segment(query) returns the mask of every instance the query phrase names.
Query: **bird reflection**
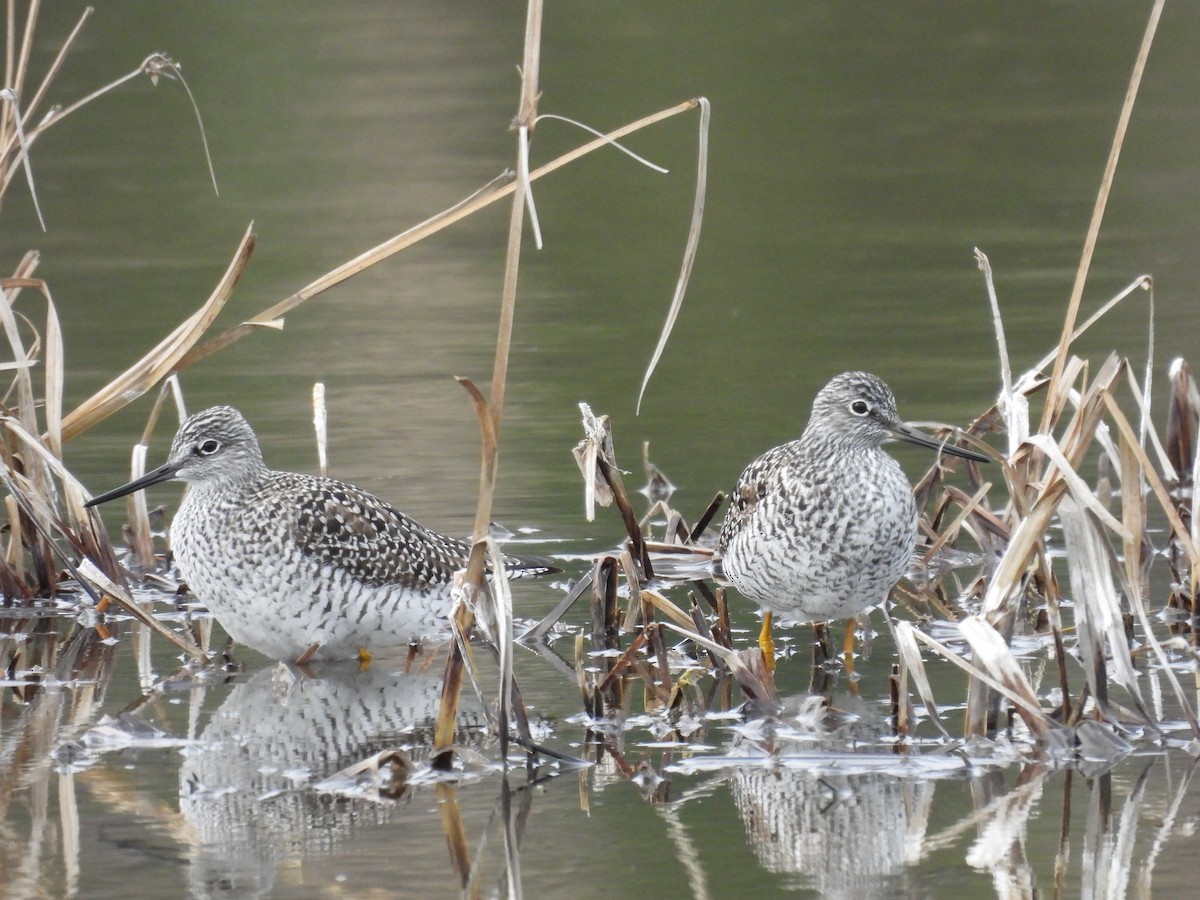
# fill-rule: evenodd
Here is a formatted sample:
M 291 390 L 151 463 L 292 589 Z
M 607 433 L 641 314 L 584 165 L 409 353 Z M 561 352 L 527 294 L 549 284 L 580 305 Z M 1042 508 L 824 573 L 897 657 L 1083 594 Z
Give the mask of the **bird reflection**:
M 888 884 L 904 877 L 912 847 L 919 848 L 924 828 L 923 816 L 914 817 L 914 810 L 926 809 L 934 789 L 933 783 L 909 780 L 881 773 L 868 773 L 844 775 L 787 769 L 774 771 L 740 769 L 733 778 L 732 793 L 749 842 L 763 867 L 774 873 L 801 876 L 793 887 L 813 890 L 821 897 L 865 897 L 889 893 Z M 912 838 L 914 827 L 918 828 L 917 841 Z
M 398 806 L 362 798 L 331 797 L 310 786 L 383 749 L 420 747 L 428 743 L 440 696 L 441 668 L 434 665 L 429 673 L 403 673 L 379 665 L 362 672 L 355 665 L 318 668 L 314 676 L 283 665 L 259 672 L 230 692 L 193 747 L 188 748 L 180 773 L 180 809 L 198 836 L 190 874 L 193 896 L 254 896 L 271 893 L 279 864 L 286 859 L 335 848 L 357 830 L 389 821 Z M 460 731 L 482 725 L 482 716 L 469 710 L 460 717 Z
M 907 760 L 878 745 L 882 732 L 873 718 L 855 719 L 825 734 L 818 728 L 781 729 L 759 748 L 769 750 L 769 765 L 737 768 L 731 776 L 731 792 L 750 845 L 764 869 L 786 877 L 791 888 L 815 891 L 818 896 L 856 898 L 902 893 L 911 866 L 919 857 L 927 827 L 936 778 L 951 774 L 961 761 L 918 758 Z

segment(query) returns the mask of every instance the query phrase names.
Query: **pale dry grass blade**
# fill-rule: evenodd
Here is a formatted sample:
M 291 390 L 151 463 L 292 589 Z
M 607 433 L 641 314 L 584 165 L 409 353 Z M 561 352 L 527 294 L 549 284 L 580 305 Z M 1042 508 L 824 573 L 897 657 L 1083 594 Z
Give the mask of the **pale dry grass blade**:
M 115 601 L 122 609 L 139 621 L 200 662 L 208 663 L 207 656 L 193 643 L 168 628 L 152 615 L 148 613 L 118 585 L 110 579 L 90 560 L 85 558 L 79 562 L 79 574 L 98 590 Z
M 543 249 L 544 243 L 532 188 L 532 184 L 529 178 L 529 141 L 530 131 L 527 126 L 523 125 L 518 129 L 518 179 L 521 185 L 524 198 L 524 203 L 527 209 L 535 246 L 537 250 Z
M 1072 289 L 1051 376 L 1050 393 L 1054 393 L 1063 371 L 1073 330 L 1077 319 L 1083 292 L 1124 140 L 1141 81 L 1164 5 L 1166 0 L 1155 0 L 1136 60 L 1125 99 L 1122 106 L 1112 144 L 1085 239 L 1080 261 Z M 1041 431 L 1048 432 L 1048 406 L 1043 415 Z
M 921 697 L 930 720 L 944 737 L 950 737 L 942 722 L 914 633 L 915 629 L 911 623 L 903 620 L 892 621 L 889 617 L 902 668 L 902 677 L 911 676 Z
M 608 508 L 614 501 L 614 495 L 603 474 L 599 464 L 599 457 L 613 458 L 612 436 L 608 416 L 596 416 L 587 403 L 579 402 L 585 438 L 573 449 L 573 455 L 584 479 L 585 494 L 584 499 L 586 521 L 594 521 L 596 503 Z
M 537 120 L 537 105 L 540 97 L 539 78 L 543 5 L 542 0 L 531 0 L 528 4 L 521 70 L 521 91 L 518 114 L 515 121 L 517 126 L 518 178 L 521 187 L 520 200 L 514 200 L 513 216 L 523 222 L 525 207 L 528 211 L 537 249 L 541 249 L 543 245 L 540 226 L 536 212 L 529 169 L 529 139 Z M 511 331 L 511 320 L 509 316 L 507 330 L 504 324 L 506 318 L 502 306 L 501 327 L 505 369 L 507 365 L 508 342 L 504 340 L 505 331 Z M 510 221 L 510 253 L 507 270 L 512 272 L 514 293 L 517 260 L 511 254 L 514 238 Z M 495 380 L 493 386 L 492 405 L 499 411 L 503 403 L 497 403 L 497 397 L 503 397 L 503 386 L 498 395 Z M 518 221 L 515 241 L 519 258 L 520 234 Z M 497 360 L 501 359 L 498 345 Z
M 976 661 L 968 661 L 941 642 L 915 629 L 911 633 L 916 639 L 947 660 L 1010 700 L 1021 714 L 1034 734 L 1041 737 L 1057 726 L 1045 715 L 1027 681 L 1014 660 L 1008 647 L 995 629 L 979 616 L 970 616 L 957 624 L 976 655 Z
M 643 378 L 634 413 L 640 413 L 641 403 L 650 379 L 664 351 L 682 305 L 696 256 L 703 218 L 706 196 L 708 160 L 709 126 L 711 115 L 711 107 L 706 97 L 696 99 L 701 111 L 700 116 L 696 183 L 691 221 L 680 271 L 675 290 L 662 331 Z
M 138 563 L 145 571 L 152 571 L 156 564 L 148 505 L 145 492 L 137 491 L 126 496 L 125 501 L 130 539 Z M 168 377 L 159 390 L 150 411 L 139 442 L 132 448 L 130 482 L 139 478 L 146 472 L 147 454 L 162 410 L 168 396 L 172 395 L 179 399 L 180 388 L 177 377 L 173 375 Z
M 1054 516 L 1058 502 L 1065 489 L 1065 482 L 1058 481 L 1042 492 L 1026 515 L 1021 519 L 1011 534 L 1009 542 L 987 586 L 982 605 L 982 613 L 991 621 L 995 621 L 1007 612 L 1025 576 L 1030 560 L 1041 544 Z
M 540 113 L 537 122 L 544 120 L 553 120 L 565 122 L 581 129 L 597 137 L 605 140 L 614 148 L 633 159 L 642 165 L 660 174 L 667 174 L 669 170 L 650 161 L 641 156 L 619 142 L 614 140 L 609 141 L 604 133 L 572 118 L 556 114 Z
M 1140 410 L 1140 443 L 1144 448 L 1148 436 L 1154 434 L 1151 424 L 1150 410 L 1153 393 L 1153 375 L 1155 355 L 1155 313 L 1154 294 L 1151 286 L 1148 302 L 1147 351 L 1141 393 L 1134 392 Z M 1130 381 L 1133 382 L 1132 370 L 1129 371 Z
M 492 500 L 494 496 L 496 468 L 498 464 L 498 419 L 491 405 L 480 389 L 470 379 L 459 376 L 455 379 L 463 386 L 472 400 L 481 432 L 481 447 L 480 502 L 477 507 L 475 525 L 475 543 L 481 543 L 487 536 Z M 483 573 L 481 558 L 478 568 L 471 573 L 477 580 Z
M 67 55 L 74 45 L 86 22 L 94 12 L 94 8 L 89 6 L 85 8 L 72 30 L 59 49 L 54 59 L 40 82 L 38 87 L 26 108 L 26 120 L 30 119 L 36 112 L 46 94 L 63 67 Z
M 16 363 L 36 363 L 36 337 L 32 348 L 27 349 L 23 340 L 14 305 L 23 289 L 45 290 L 44 281 L 31 277 L 40 259 L 36 253 L 30 252 L 23 257 L 12 278 L 3 280 L 3 294 L 0 298 L 0 321 Z M 56 503 L 57 495 L 46 463 L 34 459 L 27 461 L 25 475 L 29 479 L 32 494 L 46 502 L 38 504 L 36 513 L 31 513 L 38 531 L 43 535 L 53 534 L 54 530 L 49 511 Z M 17 394 L 16 417 L 25 432 L 30 434 L 38 432 L 37 402 L 32 373 L 33 366 L 19 365 L 14 371 Z M 39 542 L 34 554 L 42 560 L 42 569 L 48 572 L 53 570 L 49 544 Z M 39 443 L 39 456 L 50 455 Z M 48 315 L 53 320 L 52 310 Z M 56 322 L 52 327 L 57 332 Z M 60 347 L 53 351 L 59 353 Z
M 1103 706 L 1107 707 L 1108 681 L 1112 680 L 1121 685 L 1134 700 L 1140 713 L 1149 720 L 1125 634 L 1121 609 L 1113 581 L 1107 549 L 1092 523 L 1073 497 L 1065 497 L 1059 506 L 1058 515 L 1062 525 L 1070 581 L 1074 601 L 1075 619 L 1083 665 L 1093 697 Z
M 1140 446 L 1123 439 L 1121 443 L 1122 491 L 1122 514 L 1127 530 L 1133 538 L 1124 545 L 1123 552 L 1127 601 L 1141 628 L 1143 637 L 1159 663 L 1160 670 L 1172 687 L 1180 707 L 1192 730 L 1194 737 L 1200 739 L 1200 724 L 1192 703 L 1183 689 L 1162 645 L 1156 636 L 1147 611 L 1141 564 L 1142 550 L 1146 528 L 1146 504 L 1142 486 L 1144 479 L 1138 453 Z
M 1126 442 L 1122 441 L 1119 454 L 1121 516 L 1127 534 L 1122 544 L 1122 555 L 1125 591 L 1130 603 L 1143 603 L 1146 585 L 1143 573 L 1143 547 L 1149 547 L 1145 494 L 1143 490 L 1144 481 L 1136 455 Z
M 148 503 L 145 491 L 139 490 L 128 495 L 125 499 L 130 541 L 138 564 L 146 571 L 152 570 L 155 564 L 155 557 L 149 521 Z M 145 475 L 148 444 L 138 443 L 133 446 L 131 453 L 129 481 L 133 481 Z
M 49 472 L 55 475 L 64 485 L 86 493 L 82 485 L 38 435 L 25 427 L 24 423 L 15 417 L 0 413 L 0 423 L 22 441 L 24 445 L 32 451 Z M 40 496 L 47 497 L 55 496 L 50 492 L 42 492 Z
M 15 26 L 16 12 L 15 4 L 10 4 L 7 17 L 10 29 L 8 43 L 9 53 L 6 57 L 6 73 L 9 77 L 5 83 L 12 85 L 19 91 L 23 89 L 28 77 L 29 65 L 35 40 L 36 26 L 41 6 L 40 0 L 31 0 L 27 8 L 25 24 L 16 61 L 15 71 L 12 70 L 14 56 L 12 52 L 15 35 L 10 30 Z
M 632 554 L 627 550 L 623 550 L 617 557 L 617 564 L 625 580 L 629 598 L 623 627 L 626 632 L 633 633 L 637 626 L 642 603 L 634 601 L 642 598 L 643 588 L 636 565 L 633 560 Z
M 1030 428 L 1028 403 L 1024 395 L 1014 392 L 1010 359 L 990 262 L 986 254 L 977 247 L 973 249 L 978 267 L 983 272 L 992 315 L 1001 372 L 1003 414 L 1007 425 L 1008 441 L 1008 456 L 1012 457 L 1020 445 L 1029 434 Z
M 1154 470 L 1149 459 L 1138 443 L 1133 428 L 1111 395 L 1106 391 L 1102 395 L 1105 404 L 1123 439 L 1134 446 L 1134 451 L 1138 456 L 1139 464 L 1149 486 L 1163 510 L 1171 527 L 1189 559 L 1193 568 L 1200 566 L 1200 556 L 1197 551 L 1197 546 L 1192 540 L 1190 531 L 1183 523 L 1178 514 L 1165 486 Z
M 678 624 L 682 628 L 689 630 L 694 629 L 695 625 L 690 615 L 684 612 L 667 598 L 657 591 L 643 588 L 640 595 L 643 600 L 649 603 L 656 609 Z
M 0 322 L 12 351 L 14 362 L 36 364 L 35 356 L 26 349 L 14 309 L 15 304 L 22 290 L 27 288 L 38 289 L 42 284 L 41 280 L 32 277 L 41 258 L 35 250 L 25 254 L 11 277 L 2 281 L 4 302 L 0 303 Z M 23 424 L 31 431 L 37 431 L 35 404 L 35 394 L 31 369 L 33 365 L 21 365 L 14 371 L 17 390 L 17 412 Z
M 327 433 L 328 420 L 325 391 L 325 385 L 317 381 L 313 389 L 314 428 L 315 432 L 320 476 L 328 478 Z
M 43 232 L 47 231 L 45 222 L 38 199 L 30 160 L 29 145 L 23 125 L 16 92 L 11 89 L 0 89 L 0 99 L 7 101 L 12 106 L 13 112 L 12 119 L 19 149 L 18 154 L 12 165 L 20 165 L 24 170 L 29 188 L 31 197 L 39 223 Z
M 513 703 L 514 627 L 511 591 L 506 574 L 503 555 L 495 541 L 489 537 L 486 542 L 493 575 L 490 583 L 491 589 L 487 594 L 490 598 L 494 623 L 493 636 L 499 659 L 500 679 L 497 707 L 498 712 L 500 751 L 503 768 L 508 768 L 508 754 L 510 711 Z
M 47 303 L 45 338 L 44 412 L 47 438 L 51 450 L 57 457 L 62 458 L 62 424 L 63 396 L 65 385 L 65 357 L 62 333 L 56 308 L 48 286 L 43 284 L 42 292 Z
M 1044 537 L 1050 526 L 1059 502 L 1071 484 L 1075 468 L 1083 459 L 1100 426 L 1106 399 L 1124 365 L 1115 354 L 1108 357 L 1082 396 L 1074 399 L 1075 413 L 1058 442 L 1043 432 L 1026 442 L 1015 458 L 1013 470 L 1005 469 L 1006 477 L 1046 464 L 1045 474 L 1030 475 L 1029 487 L 1038 486 L 1034 501 L 1018 522 L 984 596 L 983 611 L 990 621 L 997 622 L 1011 611 L 1011 602 L 1035 554 L 1044 547 Z M 1071 373 L 1071 380 L 1060 379 L 1058 396 L 1045 401 L 1058 408 L 1049 418 L 1054 422 L 1070 399 L 1074 380 L 1083 370 L 1081 365 L 1069 362 L 1064 371 Z M 1092 492 L 1081 479 L 1074 478 L 1072 488 L 1081 499 Z M 1009 488 L 1015 503 L 1025 485 L 1019 480 Z M 1113 519 L 1117 533 L 1123 533 L 1125 528 Z M 1052 465 L 1047 453 L 1052 453 L 1057 461 Z
M 1179 480 L 1179 475 L 1172 463 L 1160 438 L 1151 425 L 1150 404 L 1148 397 L 1148 381 L 1146 388 L 1140 389 L 1133 377 L 1131 368 L 1127 373 L 1132 395 L 1137 406 L 1141 421 L 1141 427 L 1139 437 L 1139 445 L 1145 449 L 1147 441 L 1154 452 L 1163 475 L 1168 481 L 1175 481 Z
M 1123 524 L 1099 502 L 1091 488 L 1069 463 L 1059 446 L 1053 439 L 1045 435 L 1038 434 L 1028 437 L 1028 443 L 1042 451 L 1058 474 L 1065 480 L 1071 495 L 1124 541 L 1133 539 Z
M 125 406 L 155 386 L 170 374 L 183 368 L 186 355 L 212 323 L 229 298 L 249 260 L 255 240 L 251 225 L 244 235 L 231 262 L 213 292 L 203 305 L 136 363 L 65 417 L 62 424 L 63 440 L 69 440 Z

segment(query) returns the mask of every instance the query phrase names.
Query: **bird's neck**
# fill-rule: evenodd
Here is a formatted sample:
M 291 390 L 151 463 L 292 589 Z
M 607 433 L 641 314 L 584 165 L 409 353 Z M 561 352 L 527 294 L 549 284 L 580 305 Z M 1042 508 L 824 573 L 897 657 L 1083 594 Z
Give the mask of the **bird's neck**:
M 857 456 L 868 456 L 882 452 L 880 447 L 875 444 L 847 439 L 845 435 L 822 428 L 816 428 L 809 426 L 798 441 L 801 447 L 811 454 L 821 454 L 832 457 Z
M 273 473 L 263 465 L 232 476 L 209 481 L 190 483 L 186 502 L 234 502 L 251 497 L 257 493 L 265 482 L 269 481 Z

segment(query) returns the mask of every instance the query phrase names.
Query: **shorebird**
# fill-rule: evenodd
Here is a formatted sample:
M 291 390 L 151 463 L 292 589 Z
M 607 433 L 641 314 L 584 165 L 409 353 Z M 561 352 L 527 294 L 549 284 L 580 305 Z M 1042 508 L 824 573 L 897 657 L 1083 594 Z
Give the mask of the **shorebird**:
M 879 377 L 861 371 L 836 375 L 815 397 L 809 423 L 799 439 L 771 449 L 750 464 L 739 477 L 717 544 L 724 575 L 742 593 L 765 610 L 759 642 L 769 669 L 775 668 L 771 628 L 775 614 L 793 621 L 819 623 L 848 618 L 883 602 L 908 568 L 914 550 L 919 515 L 910 484 L 896 460 L 881 448 L 886 441 L 899 439 L 977 462 L 989 461 L 986 456 L 938 440 L 900 421 L 892 391 Z
M 133 481 L 90 500 L 89 507 L 174 478 L 191 486 L 170 527 L 171 548 L 183 580 L 234 640 L 284 662 L 350 658 L 401 646 L 446 631 L 453 574 L 466 566 L 470 544 L 428 529 L 384 501 L 352 485 L 323 477 L 272 470 L 265 465 L 257 436 L 242 415 L 230 406 L 216 406 L 189 417 L 176 433 L 166 464 Z M 559 571 L 544 560 L 506 555 L 504 564 L 510 577 Z

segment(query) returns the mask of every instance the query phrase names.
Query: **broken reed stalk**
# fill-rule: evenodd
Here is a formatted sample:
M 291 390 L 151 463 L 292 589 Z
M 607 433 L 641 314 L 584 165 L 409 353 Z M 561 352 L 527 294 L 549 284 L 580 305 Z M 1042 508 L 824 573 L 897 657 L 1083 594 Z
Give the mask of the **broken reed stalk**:
M 63 439 L 68 440 L 91 427 L 158 385 L 167 377 L 180 371 L 188 365 L 185 360 L 189 352 L 213 322 L 228 300 L 246 268 L 254 249 L 256 240 L 252 222 L 241 239 L 233 257 L 209 298 L 193 313 L 137 362 L 65 417 L 62 424 Z
M 1044 573 L 1050 571 L 1045 562 L 1044 536 L 1062 498 L 1066 495 L 1069 476 L 1078 465 L 1098 422 L 1099 396 L 1109 403 L 1109 383 L 1097 394 L 1093 384 L 1087 396 L 1091 398 L 1092 427 L 1086 427 L 1082 402 L 1066 438 L 1075 438 L 1074 454 L 1066 454 L 1049 472 L 1049 477 L 1027 514 L 1019 516 L 1006 552 L 992 577 L 983 604 L 990 623 L 1006 635 L 1012 627 L 1016 588 L 1026 573 L 1034 552 Z M 1043 453 L 1058 446 L 1050 435 L 1067 400 L 1068 389 L 1080 367 L 1068 366 L 1068 351 L 1077 334 L 1075 327 L 1087 277 L 1129 122 L 1163 7 L 1163 0 L 1156 1 L 1142 40 L 1096 199 L 1063 323 L 1046 394 L 1038 435 Z M 1020 507 L 1039 467 L 1037 452 L 1010 445 L 1009 459 L 1014 468 L 1006 468 L 1014 511 Z M 967 713 L 967 732 L 983 732 L 989 693 L 973 679 Z M 1010 436 L 1017 436 L 1023 427 L 1012 418 L 1021 414 L 1006 376 L 1006 411 Z M 984 271 L 997 320 L 997 335 L 1002 339 L 990 267 L 983 253 L 976 252 L 978 261 Z M 1101 372 L 1115 378 L 1114 358 L 1109 358 Z M 1075 499 L 1086 499 L 1076 486 Z M 1133 536 L 1124 535 L 1128 547 Z M 1169 504 L 1163 504 L 1170 518 Z
M 498 201 L 516 192 L 519 185 L 514 175 L 510 171 L 499 176 L 459 203 L 365 252 L 322 276 L 287 298 L 192 350 L 180 362 L 180 370 L 218 351 L 262 327 L 279 327 L 281 317 L 305 302 L 370 267 Z M 700 99 L 691 99 L 628 124 L 584 144 L 529 172 L 528 181 L 533 182 L 582 157 L 614 143 L 627 135 L 699 106 Z
M 132 71 L 67 105 L 53 108 L 34 126 L 33 118 L 63 67 L 65 61 L 93 10 L 87 7 L 65 40 L 27 103 L 23 103 L 25 90 L 30 77 L 30 65 L 40 2 L 32 0 L 19 38 L 20 48 L 16 49 L 18 24 L 15 20 L 15 6 L 8 5 L 5 88 L 0 91 L 0 181 L 0 200 L 19 171 L 25 172 L 38 218 L 42 218 L 29 159 L 31 147 L 44 132 L 101 97 L 140 77 L 147 77 L 156 85 L 160 76 L 179 81 L 188 97 L 198 124 L 210 175 L 216 189 L 216 180 L 206 136 L 199 108 L 178 65 L 162 53 L 151 53 Z M 13 67 L 14 49 L 19 59 Z
M 1060 392 L 1063 372 L 1084 289 L 1123 144 L 1145 67 L 1166 0 L 1156 0 L 1146 27 L 1122 107 L 1090 222 L 1068 304 L 1058 348 L 1050 378 L 1049 396 L 1053 397 Z M 1053 404 L 1048 403 L 1044 409 L 1040 430 L 1046 434 L 1050 429 L 1050 412 Z
M 46 390 L 47 437 L 61 459 L 61 442 L 68 441 L 146 392 L 167 376 L 183 370 L 256 330 L 282 327 L 281 317 L 312 297 L 513 192 L 517 187 L 511 176 L 503 176 L 460 203 L 347 262 L 244 323 L 199 344 L 230 295 L 247 264 L 254 245 L 253 225 L 247 230 L 227 270 L 208 301 L 134 365 L 64 417 L 61 412 L 61 343 L 52 305 L 46 333 L 47 343 L 46 370 L 58 380 L 58 388 Z M 511 223 L 509 259 L 488 414 L 495 418 L 492 427 L 498 434 L 512 326 L 521 222 L 529 183 L 628 134 L 700 105 L 701 101 L 691 100 L 641 119 L 591 141 L 531 172 L 522 165 L 524 191 L 516 193 Z M 519 157 L 527 161 L 527 138 L 536 120 L 538 35 L 541 18 L 541 3 L 530 3 L 519 124 L 522 142 Z M 27 133 L 26 144 L 45 129 L 96 98 L 140 74 L 178 76 L 178 72 L 166 57 L 152 55 L 134 72 L 83 98 Z M 20 161 L 12 158 L 21 114 L 14 102 L 4 102 L 0 119 L 0 175 L 4 175 L 0 196 Z M 16 97 L 27 76 L 37 4 L 33 4 L 21 44 L 20 63 L 8 82 L 17 88 Z M 64 45 L 23 115 L 28 118 L 45 94 L 86 19 L 86 12 Z M 483 485 L 496 479 L 494 450 L 485 449 L 491 460 L 485 460 L 475 534 L 486 524 L 491 494 Z M 30 280 L 37 256 L 30 254 L 6 285 L 6 290 L 35 287 L 50 295 L 43 282 Z M 29 412 L 34 404 L 27 390 L 28 374 L 18 371 L 19 415 L 31 432 L 38 431 Z M 140 534 L 139 555 L 145 565 L 149 553 L 144 514 L 135 518 L 135 534 Z M 41 548 L 39 569 L 52 573 L 48 547 Z M 77 502 L 69 511 L 73 523 L 88 521 Z M 10 19 L 10 48 L 15 30 Z M 41 593 L 48 587 L 42 578 Z
M 499 450 L 499 439 L 513 326 L 528 184 L 527 180 L 521 191 L 514 191 L 510 216 L 504 280 L 490 395 L 488 400 L 468 379 L 459 379 L 473 400 L 481 432 L 481 457 L 480 488 L 473 533 L 474 546 L 465 578 L 465 588 L 479 602 L 495 596 L 486 589 L 483 548 L 486 542 L 495 489 Z M 475 621 L 467 603 L 454 610 L 456 621 L 461 627 L 460 640 L 455 642 L 448 660 L 435 733 L 433 765 L 443 770 L 450 768 L 454 730 L 461 693 L 461 677 L 454 671 L 465 665 L 462 642 L 469 639 Z M 542 13 L 542 0 L 528 0 L 519 109 L 516 121 L 520 159 L 527 159 L 529 137 L 536 120 Z M 512 696 L 512 674 L 510 668 L 503 676 L 498 706 L 502 764 L 507 767 L 508 711 Z M 506 627 L 506 634 L 494 635 L 501 647 L 501 658 L 511 660 L 513 637 L 511 608 L 492 617 Z M 505 579 L 501 555 L 496 552 L 494 577 L 498 581 Z M 511 605 L 511 596 L 505 592 L 503 599 Z
M 278 303 L 203 343 L 198 343 L 236 284 L 253 250 L 254 236 L 250 226 L 220 284 L 202 307 L 136 364 L 65 417 L 62 438 L 68 441 L 154 387 L 166 374 L 177 373 L 263 328 L 282 328 L 282 317 L 305 302 L 376 264 L 515 192 L 518 185 L 511 173 L 500 176 L 464 200 L 337 267 Z M 582 157 L 610 145 L 625 136 L 702 105 L 700 99 L 692 99 L 637 120 L 586 143 L 529 172 L 528 178 L 531 183 Z

